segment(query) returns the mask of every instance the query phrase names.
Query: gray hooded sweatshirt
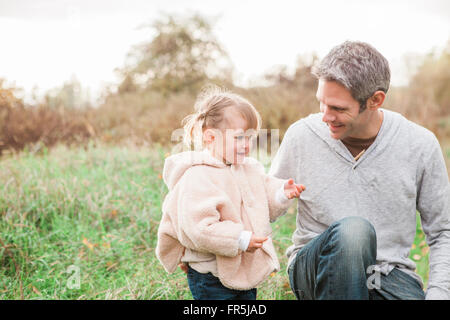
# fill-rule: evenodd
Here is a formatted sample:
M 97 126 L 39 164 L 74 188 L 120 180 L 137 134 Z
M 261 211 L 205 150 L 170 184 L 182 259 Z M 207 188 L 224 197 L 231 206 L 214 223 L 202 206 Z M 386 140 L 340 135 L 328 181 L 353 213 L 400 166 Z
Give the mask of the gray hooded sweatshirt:
M 415 272 L 415 263 L 409 259 L 410 249 L 414 240 L 416 231 L 416 210 L 420 213 L 421 222 L 430 248 L 430 269 L 426 299 L 450 299 L 450 186 L 445 163 L 439 142 L 432 132 L 408 120 L 399 114 L 382 108 L 384 119 L 376 139 L 357 162 L 341 141 L 331 138 L 327 125 L 323 122 L 321 113 L 313 114 L 292 124 L 287 131 L 272 164 L 269 174 L 285 179 L 294 178 L 296 183 L 300 183 L 306 186 L 306 190 L 302 193 L 298 202 L 296 230 L 292 237 L 293 244 L 287 251 L 289 265 L 294 259 L 296 252 L 314 238 L 327 229 L 330 224 L 347 216 L 358 216 L 366 218 L 373 224 L 377 235 L 377 262 L 382 274 L 388 274 L 395 267 L 411 275 L 423 285 L 421 279 Z

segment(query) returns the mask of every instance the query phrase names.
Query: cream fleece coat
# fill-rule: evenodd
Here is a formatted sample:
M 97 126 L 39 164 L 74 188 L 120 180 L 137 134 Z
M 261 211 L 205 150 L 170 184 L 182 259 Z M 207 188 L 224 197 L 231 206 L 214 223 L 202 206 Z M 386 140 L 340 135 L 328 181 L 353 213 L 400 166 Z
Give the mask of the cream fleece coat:
M 256 159 L 246 158 L 243 164 L 227 165 L 210 155 L 208 151 L 189 151 L 172 155 L 165 160 L 163 178 L 169 190 L 162 207 L 163 215 L 159 226 L 156 254 L 166 271 L 170 273 L 175 271 L 182 258 L 185 248 L 201 253 L 212 253 L 216 255 L 218 277 L 224 286 L 234 289 L 247 290 L 256 287 L 273 272 L 279 270 L 280 266 L 271 238 L 272 231 L 270 223 L 286 212 L 293 200 L 278 202 L 275 197 L 277 190 L 281 188 L 287 180 L 277 178 L 266 175 L 263 166 Z M 262 248 L 252 253 L 239 250 L 238 240 L 242 230 L 251 231 L 257 236 L 269 236 L 268 240 L 264 242 Z

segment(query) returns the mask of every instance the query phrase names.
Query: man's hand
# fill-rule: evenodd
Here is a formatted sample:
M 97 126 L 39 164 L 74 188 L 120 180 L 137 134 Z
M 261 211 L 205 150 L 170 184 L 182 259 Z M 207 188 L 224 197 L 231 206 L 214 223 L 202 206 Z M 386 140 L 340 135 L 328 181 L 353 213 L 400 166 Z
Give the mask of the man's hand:
M 262 247 L 264 241 L 265 241 L 269 238 L 267 237 L 257 237 L 253 234 L 252 233 L 248 247 L 246 251 L 249 252 L 253 252 L 257 249 Z
M 287 198 L 290 199 L 295 198 L 293 197 L 299 198 L 301 192 L 302 192 L 306 189 L 304 185 L 296 184 L 295 184 L 293 179 L 290 179 L 285 183 L 284 187 L 284 191 Z

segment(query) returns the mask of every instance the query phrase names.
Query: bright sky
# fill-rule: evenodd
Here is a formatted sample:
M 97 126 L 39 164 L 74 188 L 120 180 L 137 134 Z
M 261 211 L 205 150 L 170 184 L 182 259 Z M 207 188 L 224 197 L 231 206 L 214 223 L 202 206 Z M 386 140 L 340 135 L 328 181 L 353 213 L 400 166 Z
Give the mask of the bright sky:
M 303 1 L 279 0 L 229 0 L 225 1 L 197 0 L 46 0 L 0 0 L 0 25 L 2 45 L 0 52 L 0 76 L 24 89 L 28 95 L 35 85 L 39 88 L 39 93 L 61 85 L 75 75 L 85 87 L 89 87 L 92 97 L 96 98 L 105 85 L 118 83 L 113 69 L 123 66 L 126 56 L 133 44 L 151 40 L 149 30 L 136 28 L 143 24 L 149 24 L 162 13 L 184 14 L 198 12 L 209 18 L 216 18 L 215 33 L 217 38 L 227 51 L 237 71 L 236 78 L 239 85 L 251 85 L 257 83 L 257 79 L 277 65 L 295 66 L 298 56 L 315 52 L 322 58 L 333 46 L 345 40 L 360 40 L 373 44 L 391 63 L 393 85 L 404 84 L 409 72 L 405 66 L 403 55 L 425 54 L 434 48 L 442 48 L 450 38 L 450 0 L 402 0 L 390 1 L 348 0 L 344 1 L 328 0 Z

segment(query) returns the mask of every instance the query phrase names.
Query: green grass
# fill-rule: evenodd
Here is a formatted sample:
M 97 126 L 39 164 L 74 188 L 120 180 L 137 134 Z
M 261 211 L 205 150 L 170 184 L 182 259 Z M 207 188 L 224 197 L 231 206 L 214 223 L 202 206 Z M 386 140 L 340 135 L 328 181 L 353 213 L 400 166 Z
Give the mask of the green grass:
M 114 147 L 96 147 L 92 145 L 84 149 L 70 149 L 59 147 L 40 155 L 25 153 L 0 160 L 0 299 L 192 299 L 185 275 L 180 269 L 170 276 L 166 273 L 155 256 L 156 235 L 161 213 L 161 205 L 167 190 L 161 178 L 161 174 L 165 151 L 159 147 L 152 150 Z M 273 225 L 273 237 L 281 265 L 281 271 L 270 277 L 258 290 L 258 299 L 295 299 L 287 282 L 285 249 L 291 244 L 291 236 L 295 228 L 295 210 L 294 206 Z M 428 253 L 423 234 L 418 223 L 414 249 L 411 253 L 418 265 L 418 272 L 426 282 L 428 275 Z M 79 268 L 80 288 L 67 287 L 76 274 L 66 272 L 72 266 Z

